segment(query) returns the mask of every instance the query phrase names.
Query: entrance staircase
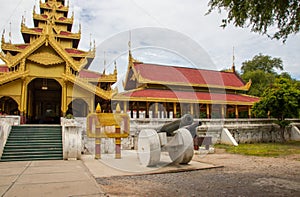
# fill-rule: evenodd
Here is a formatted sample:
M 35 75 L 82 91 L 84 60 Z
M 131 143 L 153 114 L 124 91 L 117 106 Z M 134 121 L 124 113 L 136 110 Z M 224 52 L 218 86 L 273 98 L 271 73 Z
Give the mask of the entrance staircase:
M 29 125 L 23 125 L 21 126 L 13 126 L 4 148 L 2 156 L 0 162 L 11 161 L 21 161 L 44 160 L 63 160 L 62 139 L 62 131 L 61 126 L 49 125 Z

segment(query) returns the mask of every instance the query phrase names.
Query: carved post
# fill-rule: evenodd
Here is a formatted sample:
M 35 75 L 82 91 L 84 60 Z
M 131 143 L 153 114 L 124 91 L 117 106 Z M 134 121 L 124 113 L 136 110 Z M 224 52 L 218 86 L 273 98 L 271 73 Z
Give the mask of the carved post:
M 206 104 L 206 110 L 207 118 L 210 118 L 210 108 L 209 104 Z
M 235 108 L 235 117 L 238 119 L 239 118 L 238 105 L 236 105 Z
M 115 158 L 117 159 L 121 159 L 121 138 L 115 138 Z M 121 133 L 120 126 L 120 125 L 116 126 L 115 127 L 115 133 L 119 134 Z M 121 112 L 120 106 L 121 105 L 117 104 L 116 109 L 116 114 L 120 114 Z
M 175 102 L 173 104 L 173 118 L 177 118 L 177 106 Z
M 65 80 L 63 80 L 62 94 L 62 98 L 61 105 L 62 113 L 63 117 L 67 115 L 66 113 L 67 111 L 68 106 L 67 105 L 67 81 Z
M 251 106 L 248 106 L 248 118 L 251 119 Z
M 95 159 L 101 159 L 101 138 L 97 137 L 95 139 Z M 96 108 L 96 112 L 97 114 L 101 113 L 101 108 L 99 102 Z M 100 128 L 96 128 L 96 136 L 100 136 Z
M 27 95 L 26 97 L 27 93 L 27 82 L 25 78 L 23 78 L 21 97 L 21 104 L 20 102 L 21 107 L 19 108 L 21 108 L 20 113 L 20 120 L 21 118 L 20 122 L 21 124 L 25 124 L 26 122 L 26 107 Z
M 224 118 L 225 118 L 225 107 L 222 103 L 221 105 L 221 117 Z
M 190 103 L 190 114 L 194 117 L 195 117 L 194 114 L 194 104 L 192 103 Z
M 158 106 L 159 108 L 158 103 L 153 104 L 155 105 L 154 108 L 155 108 L 154 111 L 154 118 L 158 118 L 158 114 L 159 112 L 158 113 L 158 109 L 159 111 Z
M 146 110 L 145 118 L 149 118 L 149 102 L 146 101 L 146 107 L 145 112 Z

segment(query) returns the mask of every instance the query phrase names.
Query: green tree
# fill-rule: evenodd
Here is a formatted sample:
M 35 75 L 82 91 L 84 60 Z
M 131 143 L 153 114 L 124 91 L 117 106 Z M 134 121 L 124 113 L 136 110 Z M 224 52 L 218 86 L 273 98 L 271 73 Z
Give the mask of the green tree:
M 222 27 L 226 27 L 229 23 L 233 23 L 236 27 L 251 27 L 251 31 L 260 33 L 261 34 L 265 34 L 272 38 L 286 40 L 290 34 L 294 34 L 299 32 L 300 26 L 300 5 L 299 0 L 280 0 L 276 1 L 272 0 L 210 0 L 208 6 L 209 4 L 209 13 L 216 9 L 220 12 L 223 10 L 227 11 L 227 18 L 222 20 Z M 271 31 L 276 31 L 274 33 L 270 34 Z
M 283 63 L 281 59 L 279 58 L 273 58 L 267 55 L 262 55 L 264 54 L 259 53 L 259 55 L 253 56 L 255 57 L 251 60 L 243 62 L 242 65 L 241 69 L 242 73 L 247 73 L 245 72 L 260 70 L 266 73 L 276 74 L 275 69 L 283 70 Z
M 282 138 L 284 141 L 284 130 L 285 126 L 289 124 L 285 119 L 288 118 L 298 118 L 300 110 L 300 91 L 298 87 L 296 82 L 287 78 L 283 77 L 278 77 L 273 85 L 266 89 L 263 96 L 259 102 L 254 104 L 253 109 L 253 114 L 257 117 L 264 118 L 268 116 L 278 119 L 277 123 L 280 125 L 281 129 Z
M 262 94 L 266 88 L 270 86 L 275 80 L 275 79 L 278 75 L 275 70 L 276 69 L 283 70 L 283 64 L 281 59 L 279 58 L 273 58 L 267 55 L 258 54 L 251 60 L 246 61 L 242 63 L 242 65 L 241 69 L 242 73 L 241 77 L 244 81 L 248 81 L 251 80 L 252 84 L 248 94 L 256 96 L 262 96 Z

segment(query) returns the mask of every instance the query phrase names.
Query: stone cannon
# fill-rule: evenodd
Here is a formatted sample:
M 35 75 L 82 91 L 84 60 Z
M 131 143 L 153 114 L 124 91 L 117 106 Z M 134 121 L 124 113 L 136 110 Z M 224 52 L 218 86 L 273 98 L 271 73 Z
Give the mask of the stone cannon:
M 185 127 L 193 124 L 193 118 L 190 114 L 186 114 L 180 119 L 164 125 L 156 130 L 154 129 L 144 129 L 140 131 L 138 138 L 138 154 L 139 160 L 142 165 L 149 166 L 153 166 L 158 164 L 160 160 L 161 152 L 164 151 L 168 152 L 172 162 L 178 164 L 188 164 L 191 160 L 194 154 L 193 137 L 190 131 Z
M 193 122 L 193 118 L 190 114 L 186 114 L 181 118 L 179 119 L 166 124 L 161 127 L 158 131 L 158 133 L 162 132 L 166 132 L 167 134 L 167 136 L 174 136 L 175 134 L 174 130 L 175 131 L 185 126 L 191 125 Z

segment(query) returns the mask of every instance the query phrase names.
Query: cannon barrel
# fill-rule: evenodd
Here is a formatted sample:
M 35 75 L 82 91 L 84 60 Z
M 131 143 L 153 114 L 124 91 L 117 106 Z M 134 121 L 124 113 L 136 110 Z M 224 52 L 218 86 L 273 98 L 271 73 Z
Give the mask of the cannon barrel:
M 201 121 L 197 122 L 194 122 L 194 123 L 184 127 L 185 128 L 190 131 L 191 134 L 193 138 L 197 137 L 197 127 L 202 125 Z
M 173 136 L 174 134 L 173 132 L 185 126 L 191 125 L 193 123 L 193 119 L 192 115 L 188 114 L 186 114 L 179 119 L 166 124 L 161 127 L 158 131 L 159 132 L 166 132 L 168 136 Z

